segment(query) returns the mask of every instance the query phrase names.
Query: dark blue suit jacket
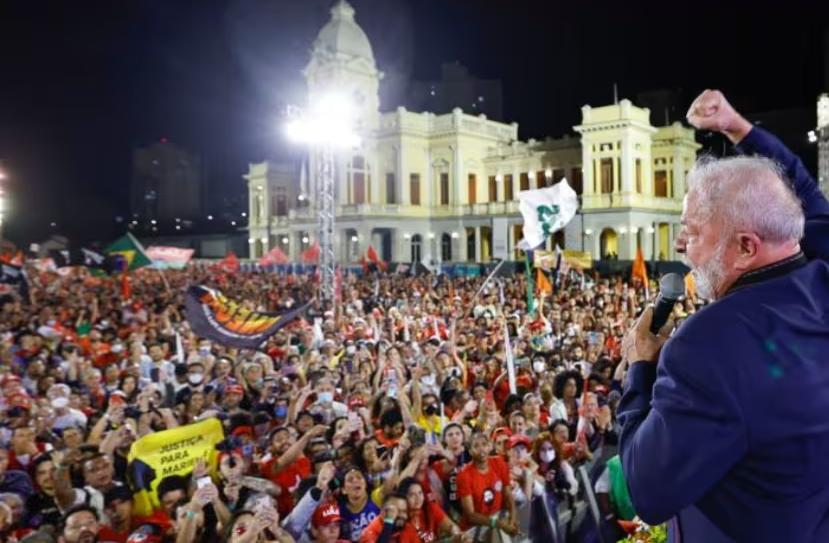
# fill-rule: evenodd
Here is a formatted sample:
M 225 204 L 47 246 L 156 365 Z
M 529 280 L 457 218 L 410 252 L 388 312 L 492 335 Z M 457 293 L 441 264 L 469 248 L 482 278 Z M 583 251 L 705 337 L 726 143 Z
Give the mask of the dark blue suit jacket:
M 657 364 L 633 363 L 619 411 L 621 424 L 620 453 L 634 507 L 643 520 L 653 524 L 670 520 L 673 541 L 716 543 L 722 541 L 829 542 L 829 261 L 829 204 L 798 158 L 772 135 L 756 127 L 741 143 L 739 151 L 771 157 L 783 166 L 803 204 L 807 223 L 803 249 L 811 261 L 797 257 L 746 275 L 725 296 L 688 319 L 664 346 Z

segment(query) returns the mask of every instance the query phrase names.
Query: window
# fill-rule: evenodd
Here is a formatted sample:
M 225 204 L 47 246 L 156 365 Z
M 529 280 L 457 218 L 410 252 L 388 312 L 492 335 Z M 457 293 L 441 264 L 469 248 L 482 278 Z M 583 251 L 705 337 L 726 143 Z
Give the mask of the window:
M 530 189 L 529 178 L 529 173 L 522 173 L 521 172 L 519 182 L 521 192 L 522 191 L 528 190 Z
M 489 176 L 488 188 L 489 196 L 489 202 L 493 202 L 497 201 L 497 185 L 496 176 Z
M 355 204 L 365 204 L 368 200 L 367 188 L 368 170 L 366 162 L 363 156 L 358 155 L 353 157 L 349 166 L 350 188 L 350 203 Z
M 352 178 L 352 203 L 357 204 L 363 204 L 366 202 L 365 183 L 364 173 L 360 172 L 354 172 Z
M 468 174 L 468 200 L 469 204 L 475 204 L 477 200 L 476 198 L 477 194 L 476 179 L 476 174 Z
M 658 170 L 654 172 L 654 193 L 656 197 L 668 197 L 668 180 L 667 171 L 663 170 Z
M 440 205 L 445 206 L 449 205 L 449 173 L 440 173 Z
M 386 173 L 386 204 L 396 204 L 396 198 L 395 173 Z
M 410 174 L 410 203 L 417 206 L 421 205 L 420 196 L 420 177 L 418 173 Z
M 441 261 L 447 262 L 452 260 L 452 241 L 450 233 L 443 233 L 441 237 Z
M 474 261 L 476 257 L 476 237 L 475 228 L 466 227 L 467 253 L 467 261 Z
M 411 239 L 411 260 L 413 263 L 417 263 L 421 262 L 421 253 L 422 239 L 419 234 L 414 234 Z
M 276 188 L 275 200 L 273 206 L 276 216 L 287 216 L 288 212 L 287 190 L 283 187 Z
M 553 185 L 557 183 L 562 180 L 565 176 L 565 170 L 563 169 L 554 169 L 552 173 L 552 183 Z
M 643 189 L 642 188 L 642 166 L 641 159 L 636 158 L 635 163 L 635 189 L 637 193 L 641 194 Z
M 505 201 L 512 201 L 514 198 L 513 181 L 513 177 L 510 173 L 504 176 L 505 196 Z
M 545 172 L 543 171 L 537 171 L 536 174 L 536 187 L 537 189 L 544 188 L 546 185 Z
M 601 193 L 613 193 L 613 158 L 605 158 L 600 161 L 601 181 Z
M 583 191 L 583 186 L 582 171 L 580 167 L 576 167 L 571 169 L 570 185 L 576 193 L 577 195 L 581 195 Z

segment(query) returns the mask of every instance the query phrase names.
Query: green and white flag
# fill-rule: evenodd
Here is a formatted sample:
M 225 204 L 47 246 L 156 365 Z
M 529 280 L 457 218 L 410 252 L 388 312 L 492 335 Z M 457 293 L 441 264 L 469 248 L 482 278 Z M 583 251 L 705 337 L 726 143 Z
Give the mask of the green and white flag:
M 542 189 L 522 191 L 518 192 L 519 206 L 524 221 L 523 230 L 523 239 L 518 246 L 525 250 L 534 249 L 540 245 L 555 232 L 565 227 L 573 219 L 578 207 L 578 197 L 565 178 L 558 183 Z

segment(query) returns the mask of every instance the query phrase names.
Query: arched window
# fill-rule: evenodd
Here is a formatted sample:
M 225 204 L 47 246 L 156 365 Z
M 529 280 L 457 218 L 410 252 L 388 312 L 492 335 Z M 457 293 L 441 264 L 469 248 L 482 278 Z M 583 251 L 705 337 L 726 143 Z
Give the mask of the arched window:
M 467 261 L 475 261 L 476 257 L 476 232 L 474 228 L 466 228 L 467 252 Z
M 411 259 L 413 263 L 417 263 L 421 262 L 422 239 L 419 234 L 414 234 L 411 239 Z
M 452 260 L 452 239 L 450 233 L 443 233 L 441 237 L 441 260 L 444 262 L 448 262 Z
M 600 235 L 600 257 L 603 259 L 607 259 L 615 257 L 618 258 L 618 252 L 617 233 L 611 228 L 605 228 Z

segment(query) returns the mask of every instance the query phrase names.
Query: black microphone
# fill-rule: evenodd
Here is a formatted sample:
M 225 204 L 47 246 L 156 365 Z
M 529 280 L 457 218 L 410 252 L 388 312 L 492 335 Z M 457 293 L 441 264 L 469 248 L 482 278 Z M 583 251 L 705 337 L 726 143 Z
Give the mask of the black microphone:
M 667 321 L 673 309 L 675 304 L 685 293 L 685 286 L 684 279 L 679 274 L 673 273 L 668 273 L 661 278 L 660 283 L 660 292 L 655 301 L 652 322 L 649 330 L 654 334 L 657 334 Z

